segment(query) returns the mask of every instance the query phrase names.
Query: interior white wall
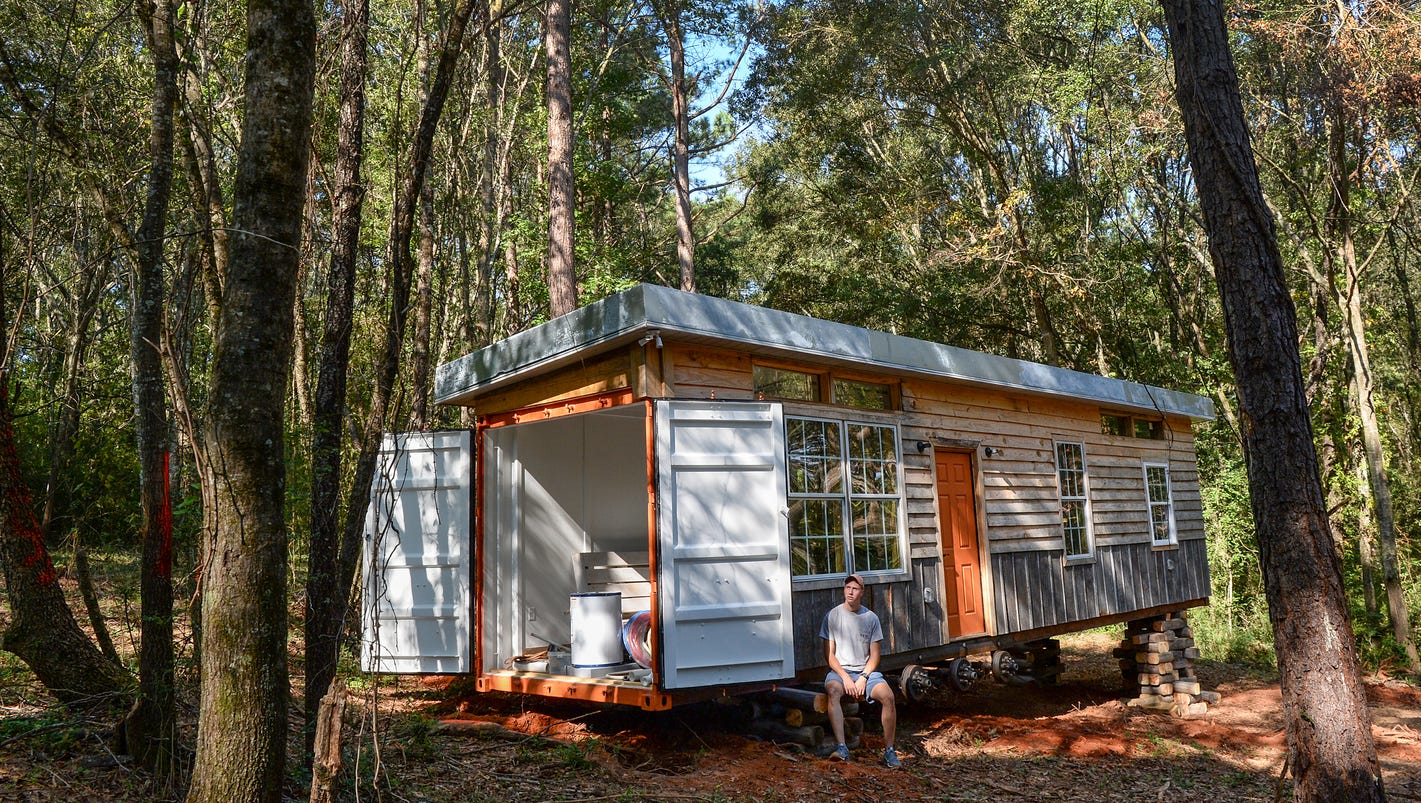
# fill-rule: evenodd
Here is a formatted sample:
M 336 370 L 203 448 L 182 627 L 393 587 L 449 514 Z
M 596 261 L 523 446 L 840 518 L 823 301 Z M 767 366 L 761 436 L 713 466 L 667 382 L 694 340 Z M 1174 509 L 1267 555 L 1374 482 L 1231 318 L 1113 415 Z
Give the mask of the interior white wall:
M 583 551 L 646 551 L 648 538 L 644 408 L 636 406 L 500 428 L 485 433 L 484 669 L 502 668 L 505 659 L 550 642 L 565 645 L 570 642 L 569 595 L 576 591 L 576 569 Z

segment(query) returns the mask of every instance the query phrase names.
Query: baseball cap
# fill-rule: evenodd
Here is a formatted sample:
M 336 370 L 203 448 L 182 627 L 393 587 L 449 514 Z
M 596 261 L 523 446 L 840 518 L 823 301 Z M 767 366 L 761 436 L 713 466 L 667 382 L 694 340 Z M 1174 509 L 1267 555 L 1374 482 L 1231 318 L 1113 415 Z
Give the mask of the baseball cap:
M 861 577 L 857 574 L 850 573 L 846 576 L 844 582 L 845 586 L 851 582 L 856 582 L 862 587 L 865 585 Z

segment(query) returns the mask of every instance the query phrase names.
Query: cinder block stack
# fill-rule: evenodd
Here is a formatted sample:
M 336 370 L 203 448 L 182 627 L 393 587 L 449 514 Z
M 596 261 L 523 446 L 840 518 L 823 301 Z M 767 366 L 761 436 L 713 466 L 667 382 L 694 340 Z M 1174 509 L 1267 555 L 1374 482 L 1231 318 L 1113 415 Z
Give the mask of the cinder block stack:
M 1115 650 L 1127 690 L 1137 691 L 1137 696 L 1127 701 L 1127 705 L 1166 712 L 1177 717 L 1193 717 L 1205 714 L 1210 704 L 1217 704 L 1220 698 L 1216 692 L 1201 690 L 1193 662 L 1199 655 L 1183 610 L 1158 616 L 1130 621 L 1120 647 Z

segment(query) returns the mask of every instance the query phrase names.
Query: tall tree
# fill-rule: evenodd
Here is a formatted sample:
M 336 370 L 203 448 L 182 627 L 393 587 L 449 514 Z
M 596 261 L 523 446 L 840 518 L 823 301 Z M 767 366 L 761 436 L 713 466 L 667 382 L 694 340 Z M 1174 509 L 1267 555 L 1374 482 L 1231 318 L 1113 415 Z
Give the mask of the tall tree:
M 244 114 L 233 195 L 234 203 L 226 280 L 215 343 L 205 441 L 212 458 L 205 525 L 212 552 L 207 561 L 203 601 L 202 681 L 194 774 L 188 801 L 280 801 L 287 729 L 287 537 L 284 506 L 285 486 L 284 414 L 290 368 L 293 310 L 309 149 L 315 62 L 315 23 L 313 5 L 305 0 L 251 0 L 247 7 Z
M 578 305 L 575 265 L 574 215 L 576 202 L 573 166 L 573 123 L 571 89 L 571 0 L 548 0 L 545 25 L 548 168 L 548 205 L 547 282 L 551 317 L 556 317 L 573 311 Z
M 130 342 L 143 521 L 142 532 L 140 694 L 124 726 L 128 750 L 140 763 L 154 772 L 164 785 L 174 781 L 177 770 L 175 755 L 172 550 L 171 512 L 168 495 L 168 418 L 160 347 L 163 341 L 164 289 L 163 255 L 174 160 L 174 117 L 178 99 L 178 62 L 173 30 L 174 14 L 172 0 L 150 0 L 138 4 L 153 59 L 154 79 L 150 109 L 149 172 L 145 204 L 136 239 L 137 258 L 131 283 L 132 317 Z
M 392 291 L 369 410 L 362 431 L 358 454 L 346 500 L 344 527 L 329 540 L 311 544 L 310 567 L 321 576 L 321 585 L 307 588 L 310 597 L 307 627 L 307 707 L 310 714 L 335 676 L 339 636 L 345 623 L 351 585 L 359 555 L 360 535 L 381 437 L 391 416 L 409 312 L 413 262 L 410 251 L 419 201 L 431 163 L 435 137 L 463 47 L 468 23 L 476 9 L 486 9 L 480 0 L 461 0 L 449 17 L 435 77 L 419 113 L 409 154 L 409 169 L 401 185 L 391 217 L 386 255 Z
M 306 664 L 304 699 L 307 750 L 313 746 L 319 704 L 335 674 L 338 657 L 340 614 L 347 600 L 348 580 L 343 588 L 336 558 L 339 552 L 342 445 L 351 344 L 356 267 L 365 190 L 362 177 L 368 52 L 369 0 L 341 0 L 340 105 L 335 173 L 334 235 L 327 278 L 325 315 L 320 346 L 311 448 L 312 475 L 309 560 L 306 590 L 305 646 Z
M 1259 184 L 1221 4 L 1218 0 L 1163 0 L 1175 65 L 1177 94 L 1224 313 L 1230 356 L 1238 386 L 1252 507 L 1280 673 L 1291 770 L 1297 800 L 1385 800 L 1354 643 L 1338 555 L 1334 548 L 1319 473 L 1298 350 L 1296 315 L 1286 283 L 1272 217 Z
M 673 128 L 671 155 L 676 227 L 676 251 L 679 274 L 680 289 L 687 292 L 695 292 L 695 239 L 692 215 L 689 162 L 690 154 L 690 127 L 689 92 L 686 73 L 686 44 L 681 21 L 682 8 L 679 0 L 670 0 L 655 5 L 666 40 L 670 64 L 668 81 L 672 104 Z

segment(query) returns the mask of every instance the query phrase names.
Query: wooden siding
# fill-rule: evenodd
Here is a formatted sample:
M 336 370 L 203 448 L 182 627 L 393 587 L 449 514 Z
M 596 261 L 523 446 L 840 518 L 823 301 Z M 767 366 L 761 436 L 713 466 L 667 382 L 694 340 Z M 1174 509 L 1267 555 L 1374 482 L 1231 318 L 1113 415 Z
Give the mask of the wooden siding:
M 476 404 L 479 415 L 490 415 L 555 402 L 584 397 L 631 387 L 635 373 L 631 351 L 617 351 L 609 355 L 597 358 L 532 381 L 516 385 L 480 398 Z
M 1062 551 L 1003 553 L 992 555 L 992 569 L 997 584 L 995 604 L 999 636 L 1019 632 L 1204 598 L 1210 594 L 1205 540 L 1193 539 L 1181 542 L 1177 549 L 1156 549 L 1147 544 L 1134 543 L 1101 547 L 1094 561 L 1063 566 Z
M 1098 404 L 1054 397 L 1014 395 L 1004 391 L 884 375 L 878 380 L 896 384 L 902 412 L 873 412 L 813 403 L 785 402 L 785 414 L 899 423 L 911 582 L 870 585 L 871 606 L 885 624 L 885 655 L 934 647 L 952 640 L 941 605 L 941 553 L 932 451 L 918 452 L 917 442 L 976 450 L 983 534 L 991 569 L 984 582 L 996 622 L 989 622 L 990 633 L 1002 635 L 1207 597 L 1209 592 L 1202 511 L 1191 421 L 1180 416 L 1165 419 L 1165 439 L 1146 439 L 1102 434 Z M 677 398 L 753 399 L 753 355 L 698 345 L 667 343 L 662 356 L 667 393 Z M 1056 476 L 1055 442 L 1065 440 L 1084 444 L 1095 558 L 1083 564 L 1064 565 L 1060 502 Z M 800 669 L 824 664 L 817 630 L 825 610 L 841 601 L 841 589 L 794 591 L 796 661 Z M 1153 549 L 1142 464 L 1163 462 L 1169 466 L 1178 545 L 1173 549 Z M 813 372 L 839 370 L 806 364 L 801 368 Z M 851 375 L 873 381 L 874 375 L 855 369 Z M 778 357 L 768 364 L 794 368 Z

